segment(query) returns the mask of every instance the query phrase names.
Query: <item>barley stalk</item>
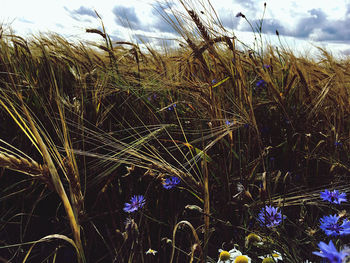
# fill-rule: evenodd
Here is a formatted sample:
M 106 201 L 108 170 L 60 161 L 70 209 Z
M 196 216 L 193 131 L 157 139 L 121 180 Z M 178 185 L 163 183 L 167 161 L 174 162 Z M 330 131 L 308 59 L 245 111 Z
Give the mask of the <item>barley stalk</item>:
M 206 40 L 208 43 L 211 39 L 207 30 L 206 31 L 206 27 L 204 26 L 196 12 L 192 10 L 187 10 L 188 13 L 196 25 L 202 36 L 204 40 Z
M 50 189 L 53 189 L 53 185 L 51 179 L 49 175 L 48 169 L 46 165 L 42 165 L 33 160 L 21 157 L 17 157 L 11 154 L 6 153 L 4 152 L 0 152 L 0 167 L 6 168 L 12 170 L 21 172 L 25 174 L 27 174 L 34 178 L 36 178 L 42 180 L 47 184 Z

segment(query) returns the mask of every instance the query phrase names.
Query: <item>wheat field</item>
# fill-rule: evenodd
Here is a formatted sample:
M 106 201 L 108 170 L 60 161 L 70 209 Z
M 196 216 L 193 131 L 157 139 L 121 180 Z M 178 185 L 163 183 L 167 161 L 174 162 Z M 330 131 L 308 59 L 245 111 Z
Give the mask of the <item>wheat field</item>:
M 286 47 L 264 44 L 260 28 L 255 29 L 256 43 L 243 43 L 224 28 L 211 9 L 202 14 L 186 2 L 180 1 L 187 12 L 176 16 L 176 21 L 164 16 L 180 34 L 177 46 L 159 48 L 127 42 L 113 42 L 105 30 L 101 19 L 102 30 L 87 28 L 87 33 L 100 35 L 101 43 L 73 43 L 55 33 L 24 39 L 3 26 L 0 30 L 0 184 L 0 262 L 217 262 L 277 262 L 276 251 L 283 257 L 282 262 L 319 262 L 320 257 L 312 252 L 319 251 L 318 244 L 332 240 L 340 250 L 349 242 L 347 221 L 349 205 L 346 200 L 335 204 L 338 196 L 325 200 L 320 193 L 326 190 L 340 192 L 342 197 L 349 193 L 350 150 L 350 58 L 334 58 L 329 51 L 319 48 L 318 58 L 297 56 Z M 342 224 L 331 234 L 324 231 L 327 214 L 335 215 Z M 271 212 L 276 218 L 268 225 L 266 213 L 270 213 L 267 207 L 277 208 Z M 232 249 L 237 249 L 242 255 L 233 257 Z M 242 13 L 240 19 L 249 20 Z

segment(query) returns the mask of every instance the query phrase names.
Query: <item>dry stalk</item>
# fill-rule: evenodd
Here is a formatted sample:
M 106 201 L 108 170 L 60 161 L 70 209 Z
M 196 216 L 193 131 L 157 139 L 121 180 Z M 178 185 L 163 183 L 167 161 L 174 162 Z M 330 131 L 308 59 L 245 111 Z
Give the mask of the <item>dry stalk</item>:
M 95 33 L 100 35 L 104 38 L 106 39 L 106 34 L 100 31 L 101 30 L 93 29 L 86 29 L 86 32 L 89 33 Z
M 204 40 L 206 40 L 208 43 L 211 39 L 207 30 L 206 29 L 206 28 L 201 21 L 199 17 L 196 13 L 195 11 L 191 10 L 187 10 L 188 13 L 196 25 Z
M 66 169 L 67 178 L 69 179 L 69 184 L 71 193 L 70 197 L 71 197 L 73 211 L 75 212 L 75 216 L 79 219 L 83 216 L 84 212 L 84 198 L 81 189 L 80 179 L 79 176 L 74 168 L 74 163 L 73 165 L 72 161 L 67 158 L 66 157 L 63 161 L 64 166 Z
M 175 238 L 177 230 L 180 226 L 180 225 L 184 225 L 182 224 L 189 226 L 192 232 L 194 238 L 196 242 L 196 246 L 194 247 L 200 251 L 201 255 L 200 262 L 203 263 L 205 259 L 203 256 L 203 253 L 199 238 L 196 231 L 190 222 L 183 220 L 176 224 L 173 231 L 172 250 L 172 252 L 170 262 L 171 263 L 173 262 L 175 253 Z M 192 253 L 193 253 L 196 251 L 192 249 Z M 192 254 L 191 258 L 195 255 Z
M 33 178 L 37 178 L 42 180 L 48 185 L 50 189 L 53 189 L 53 185 L 51 180 L 47 166 L 38 164 L 36 161 L 27 159 L 22 157 L 17 157 L 13 155 L 4 152 L 0 152 L 0 167 L 1 167 L 21 172 L 29 175 L 33 177 Z
M 308 104 L 311 104 L 311 96 L 309 90 L 309 86 L 304 76 L 302 71 L 297 66 L 296 64 L 295 67 L 295 68 L 298 74 L 303 87 L 304 87 L 305 95 L 306 95 L 305 98 L 306 99 Z
M 99 45 L 98 48 L 99 48 L 107 52 L 108 52 L 108 53 L 110 57 L 111 58 L 115 60 L 116 60 L 116 58 L 113 52 L 113 51 L 106 47 L 101 45 Z
M 202 53 L 200 52 L 198 47 L 194 44 L 192 40 L 188 37 L 186 40 L 186 41 L 190 47 L 193 51 L 194 57 L 198 59 L 200 63 L 200 64 L 203 68 L 205 75 L 209 76 L 210 71 L 206 63 Z

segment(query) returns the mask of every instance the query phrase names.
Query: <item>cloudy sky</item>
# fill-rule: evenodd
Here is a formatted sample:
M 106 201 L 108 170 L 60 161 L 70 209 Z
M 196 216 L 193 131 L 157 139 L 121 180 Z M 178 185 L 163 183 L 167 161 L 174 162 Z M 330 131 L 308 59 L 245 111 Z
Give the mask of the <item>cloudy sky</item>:
M 55 32 L 71 39 L 95 40 L 99 36 L 86 33 L 85 28 L 101 28 L 101 24 L 94 11 L 95 9 L 101 17 L 108 33 L 114 40 L 139 41 L 140 36 L 143 40 L 159 43 L 159 38 L 173 39 L 179 37 L 175 29 L 166 22 L 158 12 L 162 9 L 169 13 L 169 4 L 175 10 L 183 10 L 181 6 L 177 0 L 167 4 L 162 4 L 162 0 L 158 1 L 152 0 L 62 0 L 51 1 L 45 0 L 7 0 L 2 3 L 0 10 L 0 23 L 11 26 L 15 33 L 25 37 L 32 34 Z M 254 27 L 260 21 L 264 8 L 265 1 L 267 5 L 262 29 L 264 39 L 274 45 L 278 45 L 278 40 L 275 34 L 277 29 L 283 44 L 298 52 L 307 52 L 314 50 L 313 45 L 325 48 L 335 55 L 350 55 L 350 0 L 323 0 L 311 1 L 269 0 L 263 1 L 257 0 L 211 0 L 210 2 L 226 29 L 248 45 L 252 46 L 253 38 L 251 27 L 244 19 L 235 17 L 238 12 L 242 12 Z M 209 12 L 209 6 L 207 0 L 184 0 L 194 8 L 203 19 L 214 12 Z

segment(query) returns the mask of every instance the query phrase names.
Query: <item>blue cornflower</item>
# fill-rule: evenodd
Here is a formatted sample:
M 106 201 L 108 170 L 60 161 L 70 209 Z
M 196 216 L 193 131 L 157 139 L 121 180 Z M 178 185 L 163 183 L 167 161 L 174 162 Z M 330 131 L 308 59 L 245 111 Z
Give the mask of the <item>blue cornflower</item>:
M 240 12 L 236 14 L 236 17 L 241 17 L 245 18 L 245 15 L 242 13 Z
M 143 195 L 136 195 L 131 198 L 130 203 L 125 203 L 125 207 L 122 209 L 126 212 L 130 213 L 136 211 L 140 208 L 142 208 L 145 204 L 145 199 Z
M 340 218 L 338 215 L 328 215 L 330 216 L 325 216 L 319 220 L 321 224 L 320 227 L 326 234 L 326 235 L 331 236 L 346 235 L 350 234 L 350 222 L 346 219 L 343 220 L 343 222 L 338 224 L 338 222 Z
M 261 225 L 263 226 L 270 227 L 274 227 L 278 225 L 282 222 L 282 213 L 277 210 L 279 209 L 271 206 L 267 206 L 266 204 L 265 208 L 262 208 L 259 214 L 259 216 L 258 220 L 259 220 Z
M 176 103 L 174 103 L 174 104 L 168 107 L 169 112 L 170 111 L 175 109 L 176 105 Z
M 232 125 L 234 123 L 229 121 L 230 120 L 225 120 L 225 124 L 228 126 Z
M 214 78 L 212 81 L 212 84 L 216 84 L 217 82 L 216 78 L 215 80 Z
M 349 254 L 343 251 L 338 252 L 338 251 L 335 247 L 332 241 L 330 241 L 328 245 L 326 243 L 322 242 L 319 243 L 318 246 L 319 247 L 321 251 L 319 252 L 317 251 L 312 253 L 314 254 L 323 258 L 324 258 L 328 259 L 330 263 L 341 263 L 344 258 Z
M 148 97 L 148 100 L 151 101 L 152 99 L 155 100 L 157 99 L 157 95 L 158 94 L 154 93 Z
M 163 183 L 163 187 L 166 189 L 170 189 L 174 187 L 180 183 L 180 179 L 178 177 L 174 176 L 171 177 L 166 179 L 165 180 Z
M 328 201 L 332 203 L 339 204 L 342 202 L 346 202 L 347 201 L 346 197 L 346 193 L 339 193 L 338 189 L 331 192 L 330 191 L 326 189 L 325 191 L 320 193 L 320 197 L 325 201 Z
M 335 141 L 334 145 L 335 145 L 336 148 L 338 148 L 342 147 L 342 143 L 339 141 Z
M 256 86 L 258 88 L 265 88 L 267 84 L 264 80 L 260 79 L 262 80 L 257 81 Z
M 261 134 L 266 135 L 270 132 L 270 128 L 269 127 L 264 125 L 260 130 Z

